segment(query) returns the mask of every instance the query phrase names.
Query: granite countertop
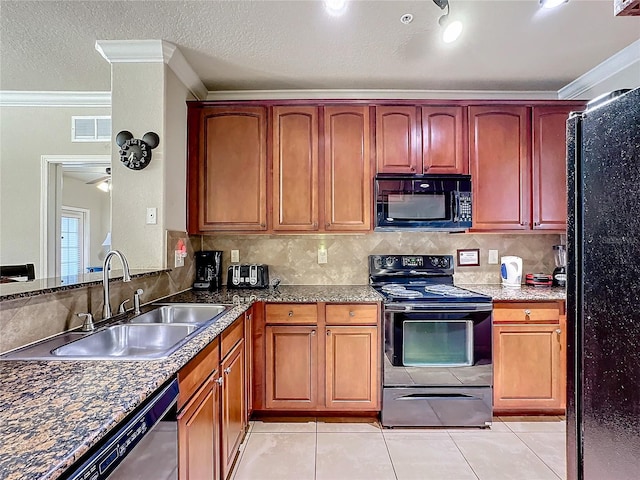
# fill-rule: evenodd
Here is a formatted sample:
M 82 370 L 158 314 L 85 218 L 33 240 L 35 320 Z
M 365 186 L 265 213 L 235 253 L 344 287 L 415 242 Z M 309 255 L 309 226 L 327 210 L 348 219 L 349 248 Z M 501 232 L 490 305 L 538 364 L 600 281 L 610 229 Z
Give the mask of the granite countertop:
M 543 301 L 566 300 L 566 289 L 563 287 L 538 287 L 522 285 L 520 288 L 504 287 L 500 284 L 457 284 L 457 286 L 483 294 L 491 296 L 494 301 Z
M 216 323 L 206 328 L 166 359 L 133 361 L 0 361 L 0 465 L 1 480 L 54 479 L 58 477 L 156 390 L 173 377 L 182 367 L 215 338 L 256 300 L 276 302 L 377 302 L 382 299 L 370 286 L 280 286 L 277 293 L 271 290 L 222 290 L 218 292 L 186 292 L 162 299 L 163 302 L 236 303 Z

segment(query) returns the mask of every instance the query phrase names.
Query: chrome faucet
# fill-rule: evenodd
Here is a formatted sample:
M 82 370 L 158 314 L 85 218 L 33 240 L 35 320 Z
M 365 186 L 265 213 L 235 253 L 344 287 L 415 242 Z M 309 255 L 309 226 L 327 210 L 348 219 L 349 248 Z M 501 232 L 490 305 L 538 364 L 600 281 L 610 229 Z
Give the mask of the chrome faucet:
M 127 282 L 131 281 L 128 263 L 124 255 L 119 250 L 111 250 L 106 255 L 103 264 L 103 300 L 104 304 L 103 309 L 103 319 L 110 318 L 112 314 L 110 304 L 109 279 L 109 271 L 111 259 L 114 255 L 120 259 L 123 271 L 123 282 Z

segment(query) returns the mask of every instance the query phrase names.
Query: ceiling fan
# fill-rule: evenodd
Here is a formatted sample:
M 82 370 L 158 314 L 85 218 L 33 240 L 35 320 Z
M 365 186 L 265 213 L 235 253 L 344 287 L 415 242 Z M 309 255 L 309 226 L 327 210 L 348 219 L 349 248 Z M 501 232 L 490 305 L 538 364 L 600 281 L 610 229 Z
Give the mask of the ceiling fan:
M 110 181 L 111 177 L 111 167 L 107 167 L 105 170 L 106 175 L 97 178 L 89 181 L 85 182 L 87 185 L 91 185 L 100 183 L 104 181 Z

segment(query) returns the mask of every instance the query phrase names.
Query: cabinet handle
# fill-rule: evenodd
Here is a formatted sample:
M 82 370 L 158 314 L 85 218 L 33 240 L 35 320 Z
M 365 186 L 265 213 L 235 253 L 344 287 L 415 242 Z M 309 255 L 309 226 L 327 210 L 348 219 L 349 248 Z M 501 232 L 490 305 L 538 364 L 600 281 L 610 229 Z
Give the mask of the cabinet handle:
M 330 336 L 331 335 L 331 331 L 329 330 L 327 330 L 327 336 Z
M 413 167 L 410 167 L 410 171 L 413 172 L 415 172 L 416 168 L 415 170 L 415 167 L 411 166 Z
M 351 317 L 355 317 L 355 312 L 353 311 L 349 311 L 349 316 Z
M 266 226 L 266 224 L 262 223 L 261 226 L 263 228 L 267 227 Z
M 538 226 L 541 224 L 538 222 L 534 222 L 534 226 Z
M 316 222 L 314 222 L 313 225 L 314 228 L 317 228 L 318 227 L 318 223 Z
M 525 308 L 524 312 L 526 316 L 530 316 L 531 312 L 530 310 L 526 309 Z
M 293 317 L 294 314 L 293 311 L 289 311 L 288 314 L 289 317 Z
M 556 329 L 555 331 L 558 335 L 559 336 L 560 336 L 562 332 L 561 329 Z
M 218 385 L 222 386 L 224 382 L 223 377 L 220 377 L 214 380 L 214 383 L 215 381 Z
M 231 370 L 232 370 L 231 367 L 228 367 L 223 370 L 225 374 L 228 374 L 226 375 L 230 374 Z
M 312 330 L 311 333 L 312 337 L 313 336 L 316 334 L 316 330 Z

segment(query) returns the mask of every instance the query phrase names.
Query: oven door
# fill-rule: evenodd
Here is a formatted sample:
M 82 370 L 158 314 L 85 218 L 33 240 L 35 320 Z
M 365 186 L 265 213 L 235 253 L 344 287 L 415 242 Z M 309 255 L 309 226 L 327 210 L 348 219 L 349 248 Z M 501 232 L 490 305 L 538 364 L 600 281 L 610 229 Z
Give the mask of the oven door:
M 391 304 L 385 306 L 385 352 L 392 365 L 410 367 L 460 367 L 491 364 L 491 304 L 447 304 L 423 306 Z

